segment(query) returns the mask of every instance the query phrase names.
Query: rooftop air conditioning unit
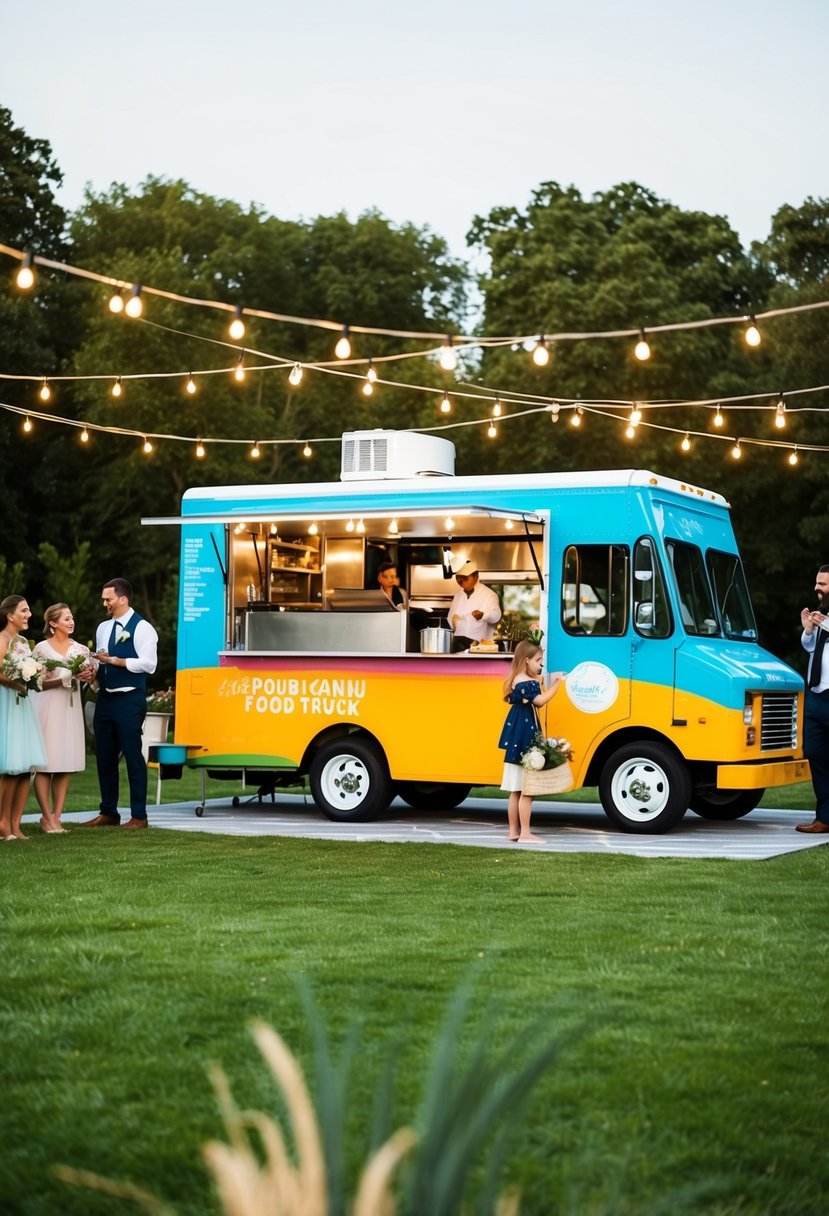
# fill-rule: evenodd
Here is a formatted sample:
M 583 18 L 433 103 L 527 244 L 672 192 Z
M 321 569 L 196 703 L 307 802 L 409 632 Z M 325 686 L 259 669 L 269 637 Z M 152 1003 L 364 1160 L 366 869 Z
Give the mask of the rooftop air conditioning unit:
M 443 438 L 415 432 L 376 429 L 344 433 L 342 437 L 341 481 L 397 479 L 437 476 L 454 476 L 455 445 Z

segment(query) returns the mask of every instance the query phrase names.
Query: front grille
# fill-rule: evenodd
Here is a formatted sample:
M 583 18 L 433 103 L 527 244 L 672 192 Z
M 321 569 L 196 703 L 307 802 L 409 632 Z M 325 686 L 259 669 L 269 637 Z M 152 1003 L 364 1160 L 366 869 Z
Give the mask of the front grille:
M 764 693 L 762 697 L 761 720 L 761 750 L 791 749 L 797 746 L 797 695 L 793 693 L 780 693 Z

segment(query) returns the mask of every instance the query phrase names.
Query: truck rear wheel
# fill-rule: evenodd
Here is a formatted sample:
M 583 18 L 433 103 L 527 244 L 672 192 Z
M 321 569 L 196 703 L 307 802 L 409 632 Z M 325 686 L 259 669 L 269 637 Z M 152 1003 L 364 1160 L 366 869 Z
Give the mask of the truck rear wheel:
M 434 811 L 447 811 L 455 808 L 465 801 L 471 790 L 471 785 L 455 783 L 423 782 L 399 782 L 396 787 L 398 796 L 409 806 L 415 809 Z
M 724 821 L 737 819 L 746 815 L 755 809 L 763 797 L 765 790 L 722 790 L 712 789 L 704 793 L 694 792 L 690 800 L 690 809 L 699 816 L 707 819 Z
M 367 820 L 379 814 L 387 808 L 391 800 L 393 788 L 384 756 L 377 745 L 362 738 L 346 735 L 331 740 L 322 746 L 311 762 L 309 773 L 311 793 L 315 803 L 329 819 L 339 822 L 354 822 Z
M 637 834 L 659 834 L 667 832 L 681 820 L 689 806 L 691 783 L 689 771 L 679 755 L 668 746 L 658 741 L 626 744 L 612 754 L 604 765 L 600 778 L 599 791 L 604 811 L 613 824 L 625 832 Z

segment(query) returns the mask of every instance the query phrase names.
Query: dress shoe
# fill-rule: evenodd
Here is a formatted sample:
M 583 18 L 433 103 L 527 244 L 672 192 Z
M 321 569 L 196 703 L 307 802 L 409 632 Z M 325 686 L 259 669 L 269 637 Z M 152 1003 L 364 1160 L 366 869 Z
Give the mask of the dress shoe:
M 125 829 L 144 829 L 148 828 L 148 820 L 145 818 L 130 818 L 124 826 Z
M 796 831 L 806 833 L 829 833 L 829 824 L 816 819 L 812 822 L 807 824 L 802 824 L 796 825 Z
M 101 813 L 92 819 L 81 824 L 80 826 L 86 827 L 119 826 L 120 822 L 119 817 Z

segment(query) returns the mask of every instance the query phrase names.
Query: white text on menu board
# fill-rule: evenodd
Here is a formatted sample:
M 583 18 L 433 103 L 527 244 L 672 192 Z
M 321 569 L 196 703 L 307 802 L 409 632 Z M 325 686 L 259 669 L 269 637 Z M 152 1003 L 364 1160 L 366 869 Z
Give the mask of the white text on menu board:
M 185 538 L 184 543 L 183 577 L 182 592 L 183 612 L 182 621 L 186 623 L 195 621 L 203 614 L 209 610 L 209 605 L 206 601 L 205 590 L 207 584 L 205 576 L 215 574 L 215 564 L 206 565 L 201 563 L 204 538 Z

